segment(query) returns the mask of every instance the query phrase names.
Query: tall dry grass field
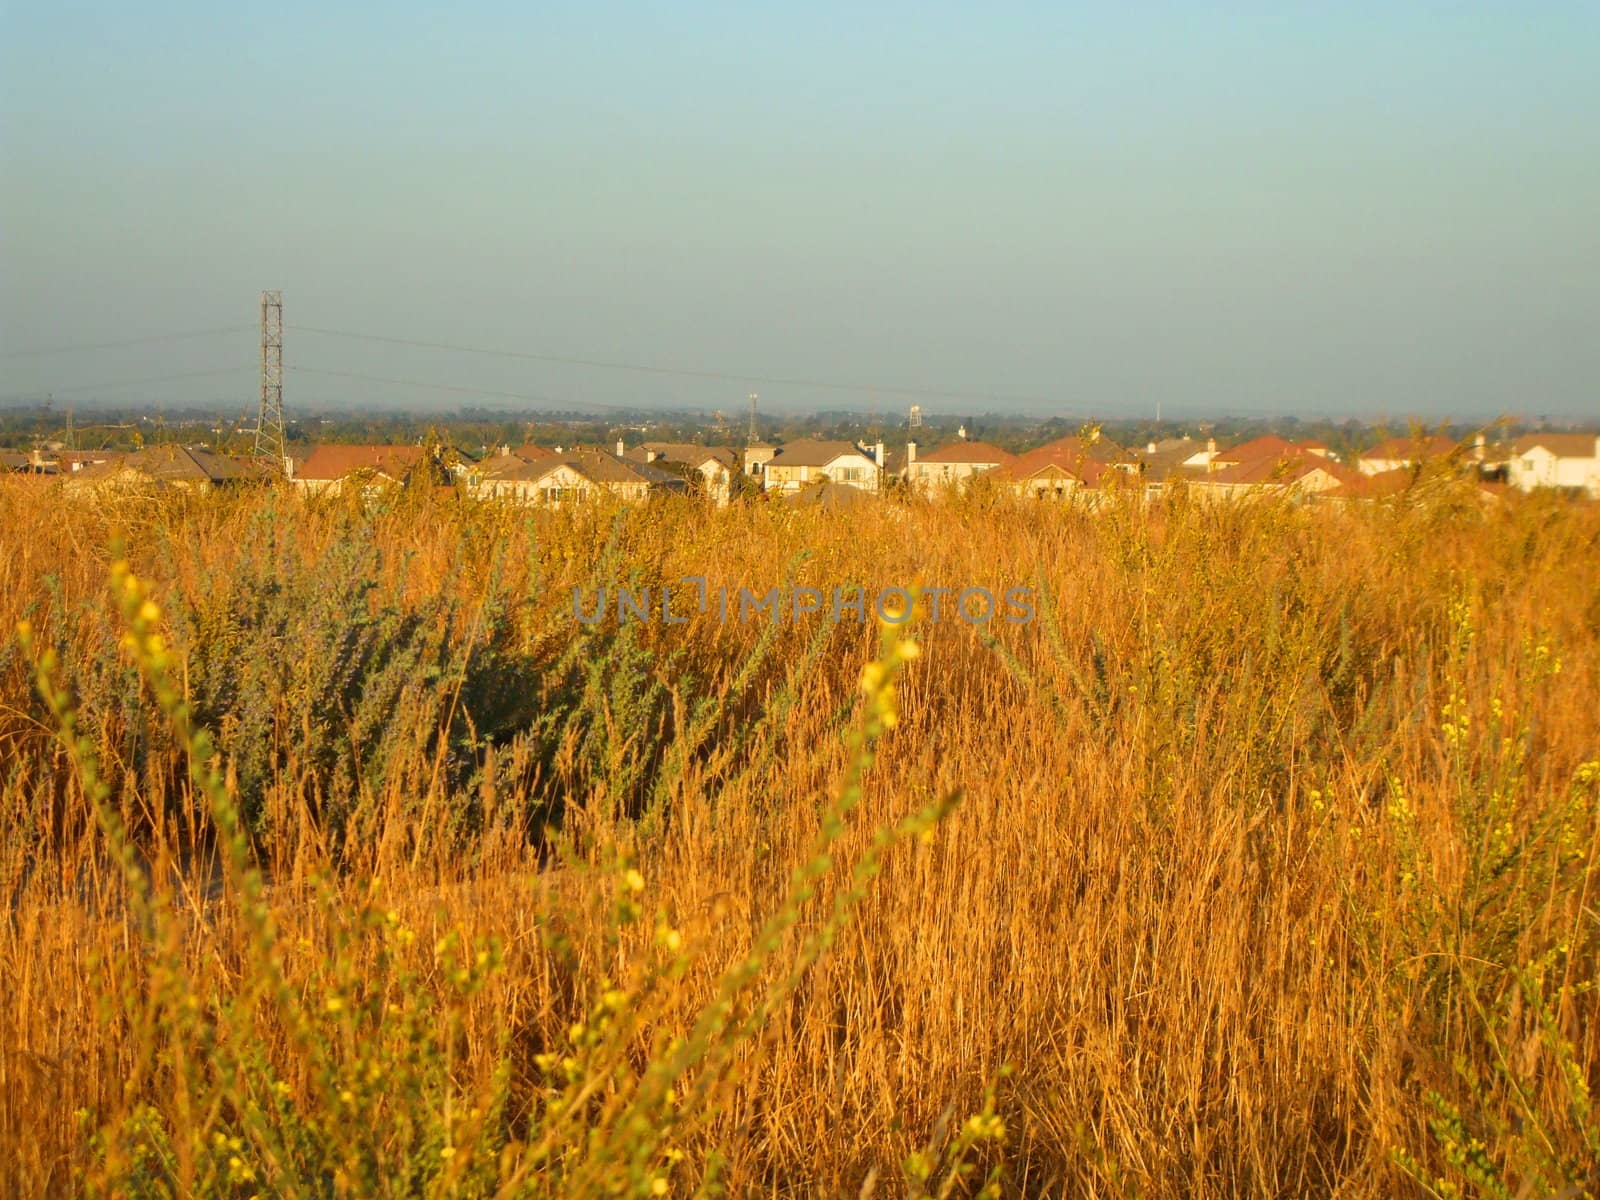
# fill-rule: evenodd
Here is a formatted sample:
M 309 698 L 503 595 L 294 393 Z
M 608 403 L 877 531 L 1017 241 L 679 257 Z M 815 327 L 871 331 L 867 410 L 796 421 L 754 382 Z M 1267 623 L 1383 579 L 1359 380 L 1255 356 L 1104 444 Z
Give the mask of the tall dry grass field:
M 315 504 L 290 494 L 86 499 L 19 481 L 0 486 L 0 1192 L 173 1196 L 955 1195 L 1192 1196 L 1594 1195 L 1600 1188 L 1600 998 L 1600 509 L 1533 497 L 1492 506 L 1449 492 L 1357 510 L 1114 500 L 1100 510 L 984 502 L 803 511 L 783 504 L 533 514 L 423 494 Z M 1033 622 L 932 621 L 926 591 L 909 624 L 719 619 L 578 622 L 571 589 L 658 587 L 690 574 L 731 587 L 1033 587 Z

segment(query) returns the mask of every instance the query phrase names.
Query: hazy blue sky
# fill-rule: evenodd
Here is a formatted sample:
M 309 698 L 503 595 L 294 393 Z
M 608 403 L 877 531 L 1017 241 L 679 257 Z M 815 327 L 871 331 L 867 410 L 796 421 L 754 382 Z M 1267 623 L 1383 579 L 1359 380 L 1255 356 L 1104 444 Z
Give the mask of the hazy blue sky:
M 260 288 L 282 287 L 293 324 L 572 356 L 1033 397 L 1106 415 L 1203 410 L 1391 413 L 1600 413 L 1600 3 L 865 3 L 757 4 L 471 3 L 446 5 L 0 0 L 0 397 L 50 390 L 68 399 L 254 402 L 254 333 L 42 357 L 17 351 L 253 323 Z M 739 410 L 749 386 L 355 343 L 290 329 L 290 364 L 593 403 L 677 402 Z M 470 396 L 290 371 L 289 404 L 472 403 Z M 873 399 L 770 384 L 759 389 L 774 407 L 868 406 Z M 97 392 L 91 385 L 231 366 L 235 373 Z

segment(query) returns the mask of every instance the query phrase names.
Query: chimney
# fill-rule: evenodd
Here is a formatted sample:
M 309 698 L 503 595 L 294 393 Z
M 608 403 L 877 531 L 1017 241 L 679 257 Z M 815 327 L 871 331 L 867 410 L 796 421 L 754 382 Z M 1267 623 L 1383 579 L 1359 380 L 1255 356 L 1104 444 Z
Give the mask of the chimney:
M 1153 454 L 1156 452 L 1156 443 L 1152 441 L 1147 442 L 1146 453 Z
M 292 481 L 295 477 L 295 465 L 292 457 L 287 454 L 283 456 L 283 463 L 285 475 L 287 479 Z
M 616 443 L 616 457 L 622 457 L 625 453 L 625 447 L 624 440 L 619 437 Z
M 907 442 L 906 451 L 906 462 L 908 467 L 916 462 L 917 444 L 914 440 Z
M 1207 438 L 1207 452 L 1211 454 L 1215 454 L 1217 450 L 1217 445 L 1214 438 Z
M 507 444 L 502 444 L 499 448 L 498 452 L 500 456 L 509 456 L 511 452 L 511 447 Z
M 1475 460 L 1482 462 L 1486 455 L 1486 437 L 1480 433 L 1474 438 L 1473 455 Z
M 876 465 L 881 469 L 885 466 L 885 446 L 881 439 L 876 442 L 874 449 L 874 457 Z

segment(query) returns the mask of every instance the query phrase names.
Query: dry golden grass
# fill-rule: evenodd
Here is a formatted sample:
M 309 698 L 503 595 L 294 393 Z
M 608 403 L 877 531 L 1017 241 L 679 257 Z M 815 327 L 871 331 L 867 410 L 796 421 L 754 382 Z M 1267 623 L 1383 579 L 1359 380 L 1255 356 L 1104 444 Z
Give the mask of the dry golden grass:
M 1594 1194 L 1600 1151 L 1588 1097 L 1600 1080 L 1600 705 L 1600 509 L 1536 498 L 1487 509 L 1449 492 L 1360 510 L 1114 503 L 1101 512 L 980 502 L 831 512 L 765 504 L 714 512 L 680 502 L 620 513 L 534 514 L 408 495 L 373 510 L 282 495 L 91 500 L 0 483 L 0 630 L 30 622 L 35 653 L 51 647 L 155 905 L 140 915 L 19 642 L 0 642 L 0 1123 L 0 1182 L 18 1194 L 429 1195 L 691 1193 L 711 1174 L 729 1195 L 900 1193 L 909 1177 L 1009 1195 L 1190 1196 Z M 871 624 L 578 626 L 569 589 L 609 580 L 655 585 L 688 574 L 737 585 L 1029 585 L 1049 596 L 1033 624 L 989 628 L 921 618 L 894 697 L 863 699 L 858 679 L 880 648 Z M 109 580 L 117 542 L 160 613 L 173 681 L 215 736 L 219 795 L 240 810 L 265 895 L 228 864 L 227 814 L 188 773 L 193 746 L 164 717 Z M 678 1081 L 678 1100 L 648 1109 L 671 1145 L 629 1127 L 627 1107 L 773 920 L 791 908 L 729 1016 Z M 856 907 L 828 923 L 874 833 L 959 792 L 959 805 L 934 828 L 895 840 Z M 860 767 L 860 798 L 821 861 L 817 830 Z M 818 895 L 789 904 L 792 875 L 812 866 Z M 548 1100 L 582 1093 L 565 1133 Z M 984 1171 L 950 1175 L 952 1142 Z M 988 1084 L 1005 1134 L 981 1117 Z M 809 970 L 807 938 L 831 930 Z

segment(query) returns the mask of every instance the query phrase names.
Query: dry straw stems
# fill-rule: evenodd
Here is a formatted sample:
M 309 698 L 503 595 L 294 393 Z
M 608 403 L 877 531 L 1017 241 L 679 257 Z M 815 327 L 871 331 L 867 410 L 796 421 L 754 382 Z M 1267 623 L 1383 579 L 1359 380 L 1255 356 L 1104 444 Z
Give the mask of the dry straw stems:
M 1486 507 L 1448 492 L 1350 510 L 1117 499 L 1097 513 L 992 500 L 804 511 L 766 502 L 714 512 L 689 502 L 537 514 L 428 493 L 318 504 L 283 492 L 91 500 L 9 481 L 0 487 L 0 857 L 0 1190 L 22 1194 L 227 1195 L 957 1194 L 1126 1196 L 1594 1194 L 1600 1155 L 1591 1097 L 1600 1073 L 1596 859 L 1600 834 L 1600 510 L 1537 496 Z M 577 623 L 571 588 L 660 586 L 688 574 L 735 586 L 1033 586 L 1042 601 L 1032 624 L 877 623 Z

